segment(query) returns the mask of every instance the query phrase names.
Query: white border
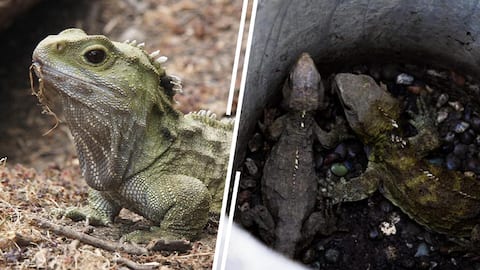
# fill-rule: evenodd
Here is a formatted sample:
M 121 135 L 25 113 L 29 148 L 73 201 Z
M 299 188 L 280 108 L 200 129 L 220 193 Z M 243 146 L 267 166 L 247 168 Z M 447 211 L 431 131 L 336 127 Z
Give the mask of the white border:
M 256 15 L 258 0 L 253 0 L 251 15 L 245 54 L 244 59 L 244 64 L 242 72 L 241 82 L 236 113 L 236 119 L 233 130 L 229 161 L 223 199 L 222 207 L 221 211 L 215 251 L 212 270 L 223 270 L 225 269 L 226 260 L 228 252 L 228 247 L 229 239 L 226 239 L 227 235 L 225 233 L 226 228 L 225 223 L 227 202 L 228 198 L 233 166 L 234 157 L 236 146 L 240 119 L 247 74 L 250 53 Z M 236 201 L 232 201 L 234 196 L 236 199 L 237 191 L 232 195 L 231 208 L 230 212 L 234 213 L 235 205 Z M 245 21 L 243 20 L 241 23 L 239 31 L 239 35 L 243 35 Z M 248 0 L 244 0 L 243 4 L 242 17 L 248 6 Z M 238 187 L 240 173 L 238 172 L 235 174 L 239 176 L 235 180 L 234 186 Z M 231 87 L 230 94 L 233 98 L 234 87 Z M 233 213 L 229 218 L 229 225 L 233 220 Z M 227 106 L 227 110 L 232 107 L 230 102 Z M 234 62 L 234 68 L 232 74 L 237 71 Z M 235 80 L 236 76 L 232 75 L 232 81 Z M 223 248 L 222 253 L 220 258 L 220 253 L 222 246 Z M 241 43 L 241 38 L 236 40 Z M 220 269 L 218 267 L 221 259 Z M 237 49 L 240 48 L 237 42 Z M 231 231 L 231 226 L 230 228 L 226 231 Z M 235 85 L 233 81 L 231 86 Z

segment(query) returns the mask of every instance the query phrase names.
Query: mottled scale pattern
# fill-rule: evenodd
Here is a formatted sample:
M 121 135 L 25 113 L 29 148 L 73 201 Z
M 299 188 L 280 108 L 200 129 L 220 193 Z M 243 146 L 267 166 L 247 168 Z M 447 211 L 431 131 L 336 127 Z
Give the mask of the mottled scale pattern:
M 67 29 L 56 35 L 49 36 L 39 43 L 33 54 L 32 69 L 40 79 L 40 88 L 36 94 L 49 107 L 47 95 L 57 95 L 63 106 L 63 113 L 74 138 L 83 175 L 91 188 L 88 207 L 69 211 L 66 215 L 75 219 L 88 218 L 98 224 L 106 224 L 112 221 L 122 207 L 127 208 L 155 222 L 159 230 L 134 234 L 146 240 L 155 237 L 192 239 L 198 235 L 207 222 L 209 212 L 220 213 L 230 147 L 232 124 L 216 120 L 211 114 L 205 115 L 186 116 L 172 107 L 173 96 L 181 87 L 179 80 L 167 74 L 163 67 L 166 57 L 144 51 L 144 46 L 134 42 L 122 43 L 111 41 L 102 35 L 88 35 L 80 29 Z M 89 58 L 92 53 L 102 57 Z

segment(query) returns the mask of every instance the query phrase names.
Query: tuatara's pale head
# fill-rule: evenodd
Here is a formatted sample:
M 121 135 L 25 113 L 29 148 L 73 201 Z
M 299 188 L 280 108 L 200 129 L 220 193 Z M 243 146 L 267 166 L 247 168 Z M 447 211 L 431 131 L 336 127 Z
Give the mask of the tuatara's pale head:
M 381 87 L 370 77 L 366 75 L 360 75 L 341 73 L 335 76 L 333 88 L 335 88 L 344 109 L 345 115 L 351 128 L 358 134 L 362 134 L 364 138 L 371 137 L 375 137 L 398 126 L 396 122 L 398 120 L 400 111 L 398 101 L 389 94 L 385 89 Z
M 286 109 L 296 111 L 313 111 L 318 109 L 323 104 L 324 94 L 324 89 L 319 72 L 318 72 L 312 59 L 307 53 L 303 53 L 299 58 L 292 68 L 283 88 L 283 97 L 284 95 L 283 105 Z

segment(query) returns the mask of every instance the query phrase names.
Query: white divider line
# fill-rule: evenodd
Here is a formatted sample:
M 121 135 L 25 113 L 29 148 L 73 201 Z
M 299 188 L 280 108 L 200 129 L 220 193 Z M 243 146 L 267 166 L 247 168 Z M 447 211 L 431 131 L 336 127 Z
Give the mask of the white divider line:
M 249 59 L 256 15 L 258 0 L 253 0 L 253 4 L 252 8 L 249 28 L 243 67 L 237 108 L 236 119 L 232 136 L 232 142 L 230 150 L 230 154 L 224 193 L 217 237 L 212 270 L 225 270 L 219 266 L 225 266 L 222 261 L 226 260 L 228 253 L 228 247 L 222 249 L 225 245 L 226 236 L 225 233 L 225 221 L 227 203 L 231 179 L 233 168 L 233 164 L 235 152 L 238 133 L 240 116 L 241 116 L 241 110 L 243 102 Z M 231 208 L 235 209 L 236 201 L 231 201 Z M 220 254 L 220 251 L 225 251 L 225 253 Z M 222 265 L 220 265 L 220 260 L 221 258 Z M 236 191 L 235 196 L 236 198 Z

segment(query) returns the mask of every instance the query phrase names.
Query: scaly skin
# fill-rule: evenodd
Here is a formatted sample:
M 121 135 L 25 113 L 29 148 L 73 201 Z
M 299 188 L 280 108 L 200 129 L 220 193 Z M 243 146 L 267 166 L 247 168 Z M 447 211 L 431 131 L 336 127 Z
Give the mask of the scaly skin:
M 74 219 L 89 219 L 92 224 L 105 225 L 112 222 L 122 208 L 127 208 L 153 221 L 160 227 L 149 232 L 136 232 L 125 239 L 144 243 L 151 238 L 180 239 L 195 239 L 206 223 L 209 211 L 219 213 L 222 199 L 231 137 L 232 124 L 215 120 L 209 113 L 183 115 L 172 107 L 173 96 L 180 85 L 174 77 L 166 75 L 162 66 L 163 58 L 156 59 L 143 50 L 143 45 L 113 42 L 100 35 L 87 35 L 80 29 L 67 29 L 59 34 L 49 36 L 39 43 L 33 54 L 33 69 L 39 78 L 40 88 L 37 94 L 41 102 L 47 106 L 51 104 L 52 96 L 58 96 L 61 102 L 64 116 L 73 136 L 83 175 L 91 189 L 88 207 L 68 211 L 66 215 Z
M 427 163 L 424 158 L 428 152 L 438 147 L 439 141 L 431 113 L 425 104 L 422 96 L 417 99 L 419 114 L 410 113 L 413 119 L 409 122 L 417 129 L 418 134 L 406 140 L 399 137 L 400 131 L 397 123 L 400 113 L 399 101 L 388 94 L 385 89 L 378 86 L 372 78 L 365 75 L 339 74 L 335 77 L 336 90 L 344 107 L 347 120 L 353 130 L 363 141 L 367 145 L 372 146 L 368 167 L 363 175 L 348 182 L 339 183 L 329 191 L 335 202 L 360 200 L 366 198 L 379 187 L 383 195 L 409 215 L 414 220 L 435 231 L 459 237 L 470 236 L 472 229 L 479 223 L 480 203 L 480 183 L 475 179 L 456 171 L 448 171 L 440 167 Z
M 266 231 L 273 232 L 274 248 L 289 257 L 294 257 L 300 243 L 304 245 L 320 230 L 328 231 L 326 217 L 321 212 L 314 212 L 318 193 L 318 183 L 314 168 L 313 153 L 313 143 L 316 130 L 320 130 L 313 117 L 314 112 L 323 104 L 324 90 L 320 75 L 316 69 L 313 61 L 308 54 L 304 53 L 296 62 L 283 88 L 283 104 L 289 110 L 286 115 L 276 120 L 283 124 L 283 131 L 278 142 L 274 146 L 264 166 L 262 182 L 262 191 L 264 204 L 272 216 L 276 227 Z M 263 222 L 268 225 L 272 222 Z

